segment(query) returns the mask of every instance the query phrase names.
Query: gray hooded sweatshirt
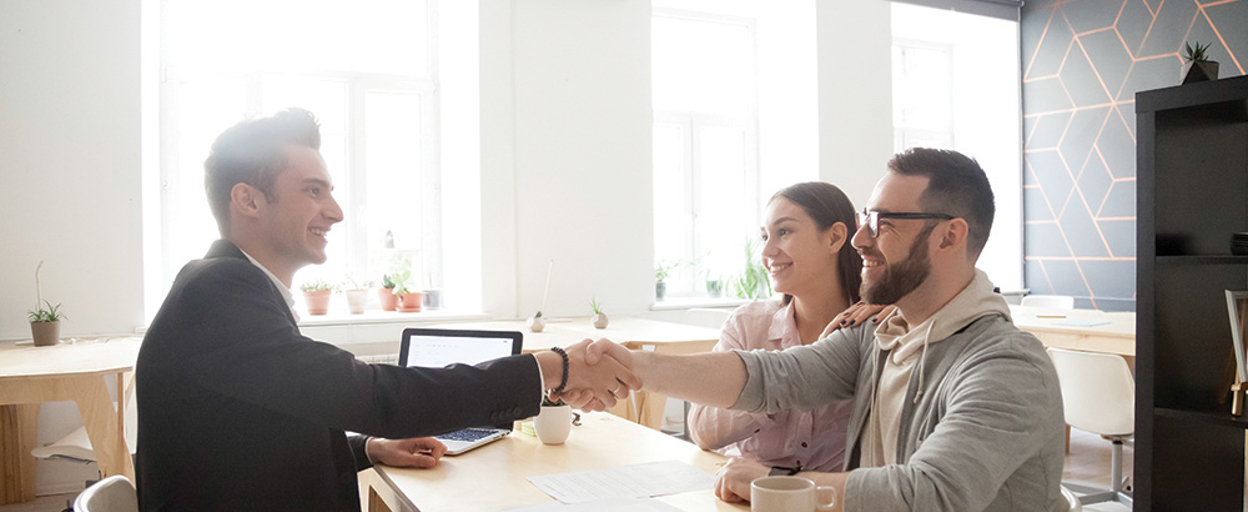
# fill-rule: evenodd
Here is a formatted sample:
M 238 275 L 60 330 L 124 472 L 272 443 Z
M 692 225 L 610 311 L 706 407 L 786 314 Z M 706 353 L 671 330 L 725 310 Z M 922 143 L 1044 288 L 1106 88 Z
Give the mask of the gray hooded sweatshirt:
M 1058 502 L 1064 451 L 1064 417 L 1056 373 L 1039 340 L 1011 324 L 1002 298 L 999 305 L 984 301 L 977 289 L 974 301 L 952 301 L 964 305 L 969 302 L 983 308 L 968 324 L 937 342 L 928 339 L 924 363 L 909 377 L 898 420 L 895 463 L 863 468 L 861 438 L 875 398 L 881 368 L 891 354 L 877 343 L 874 330 L 861 327 L 843 329 L 811 345 L 778 351 L 738 351 L 747 368 L 748 380 L 733 409 L 771 413 L 793 409 L 806 410 L 838 399 L 856 398 L 847 434 L 845 470 L 851 470 L 844 495 L 846 512 L 938 511 L 957 512 L 1051 511 Z

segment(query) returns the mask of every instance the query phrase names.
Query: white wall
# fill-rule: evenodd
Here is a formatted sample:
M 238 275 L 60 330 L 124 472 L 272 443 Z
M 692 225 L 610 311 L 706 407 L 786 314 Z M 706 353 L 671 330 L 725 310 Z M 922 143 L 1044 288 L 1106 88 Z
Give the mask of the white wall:
M 816 3 L 820 132 L 820 179 L 836 184 L 847 194 L 856 206 L 864 205 L 869 198 L 874 185 L 886 170 L 886 163 L 893 153 L 890 2 L 883 0 L 855 0 L 851 1 L 820 1 Z
M 139 1 L 0 0 L 0 149 L 0 205 L 5 220 L 0 223 L 0 290 L 0 339 L 30 337 L 25 313 L 35 302 L 33 272 L 39 260 L 45 261 L 41 274 L 44 298 L 62 303 L 68 316 L 62 327 L 63 336 L 131 332 L 143 319 L 140 166 L 139 79 Z M 42 492 L 81 490 L 83 479 L 95 476 L 92 468 L 66 462 L 40 461 L 37 467 L 37 488 Z M 79 426 L 78 411 L 71 402 L 45 404 L 41 409 L 38 442 L 53 441 Z
M 652 300 L 652 236 L 650 60 L 649 1 L 571 2 L 560 0 L 524 0 L 510 3 L 510 31 L 482 30 L 483 64 L 507 60 L 500 55 L 511 54 L 509 78 L 483 71 L 482 126 L 509 125 L 514 146 L 500 145 L 500 153 L 512 153 L 512 160 L 493 154 L 493 134 L 483 134 L 483 183 L 514 181 L 514 211 L 487 211 L 484 221 L 493 230 L 515 229 L 515 307 L 508 310 L 502 297 L 487 301 L 493 314 L 528 316 L 540 308 L 550 259 L 555 261 L 545 313 L 554 316 L 590 313 L 588 302 L 594 296 L 612 313 L 635 313 L 647 309 Z M 506 6 L 505 2 L 483 2 L 482 19 L 494 22 Z M 506 270 L 489 266 L 509 263 L 504 255 L 487 264 L 486 274 L 505 276 Z M 487 239 L 486 252 L 510 240 Z M 514 229 L 492 226 L 513 223 Z M 502 86 L 510 78 L 512 90 Z

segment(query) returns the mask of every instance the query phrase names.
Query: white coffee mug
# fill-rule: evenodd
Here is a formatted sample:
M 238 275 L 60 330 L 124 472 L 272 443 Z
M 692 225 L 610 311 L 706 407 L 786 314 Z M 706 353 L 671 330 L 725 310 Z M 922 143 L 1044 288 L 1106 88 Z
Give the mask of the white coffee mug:
M 802 512 L 831 511 L 835 507 L 837 498 L 835 487 L 817 487 L 812 480 L 796 476 L 770 476 L 756 479 L 751 484 L 751 512 Z
M 541 442 L 548 445 L 563 444 L 569 436 L 572 425 L 572 408 L 564 404 L 563 406 L 542 406 L 538 415 L 534 420 L 534 431 Z

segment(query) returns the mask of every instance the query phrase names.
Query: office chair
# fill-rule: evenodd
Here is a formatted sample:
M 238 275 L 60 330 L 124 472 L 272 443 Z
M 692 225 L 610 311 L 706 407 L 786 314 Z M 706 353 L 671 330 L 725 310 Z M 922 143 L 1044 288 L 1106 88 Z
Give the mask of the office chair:
M 1069 296 L 1045 295 L 1028 295 L 1021 299 L 1020 305 L 1032 307 L 1042 307 L 1062 309 L 1074 309 L 1074 298 Z
M 1049 348 L 1048 352 L 1056 368 L 1060 384 L 1066 422 L 1073 427 L 1109 438 L 1112 443 L 1111 468 L 1111 489 L 1103 489 L 1068 483 L 1062 485 L 1082 494 L 1079 498 L 1082 505 L 1107 502 L 1116 502 L 1131 508 L 1134 497 L 1126 490 L 1122 473 L 1123 443 L 1134 434 L 1134 381 L 1126 362 L 1121 356 L 1116 355 Z
M 125 476 L 115 475 L 102 480 L 88 488 L 78 496 L 74 503 L 73 508 L 75 512 L 139 512 L 135 487 Z

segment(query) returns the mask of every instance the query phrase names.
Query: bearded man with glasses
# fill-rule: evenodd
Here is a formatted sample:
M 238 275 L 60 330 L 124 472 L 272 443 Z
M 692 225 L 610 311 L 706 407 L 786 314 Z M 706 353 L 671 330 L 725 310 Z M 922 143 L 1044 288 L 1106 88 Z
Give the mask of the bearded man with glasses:
M 1064 421 L 1057 375 L 1039 340 L 1013 326 L 1006 303 L 975 263 L 986 243 L 994 215 L 993 196 L 985 173 L 974 160 L 953 151 L 919 148 L 896 155 L 876 187 L 851 242 L 863 258 L 862 297 L 872 304 L 897 306 L 876 324 L 843 328 L 810 345 L 780 351 L 724 352 L 684 355 L 632 352 L 605 339 L 591 344 L 586 361 L 606 353 L 633 367 L 644 387 L 691 402 L 758 413 L 809 409 L 834 400 L 855 399 L 847 434 L 844 472 L 806 472 L 798 474 L 837 491 L 836 511 L 1048 512 L 1059 503 L 1064 441 Z M 719 473 L 715 493 L 726 501 L 749 500 L 752 474 L 729 464 Z

